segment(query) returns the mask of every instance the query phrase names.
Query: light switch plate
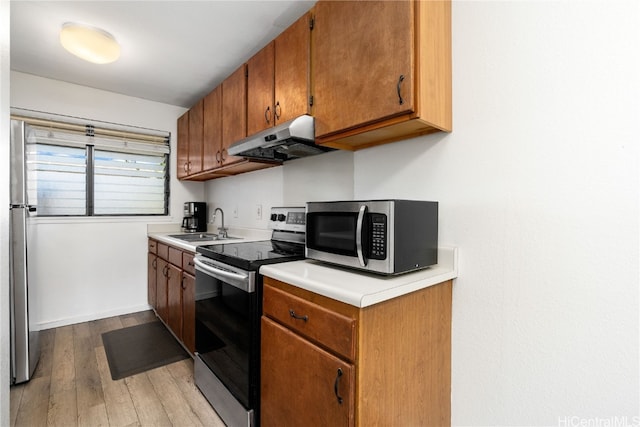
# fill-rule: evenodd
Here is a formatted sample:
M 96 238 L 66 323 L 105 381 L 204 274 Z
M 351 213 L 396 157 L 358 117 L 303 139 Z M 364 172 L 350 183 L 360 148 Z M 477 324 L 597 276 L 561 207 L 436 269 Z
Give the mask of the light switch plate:
M 262 206 L 261 204 L 257 204 L 255 208 L 256 221 L 257 220 L 262 220 Z

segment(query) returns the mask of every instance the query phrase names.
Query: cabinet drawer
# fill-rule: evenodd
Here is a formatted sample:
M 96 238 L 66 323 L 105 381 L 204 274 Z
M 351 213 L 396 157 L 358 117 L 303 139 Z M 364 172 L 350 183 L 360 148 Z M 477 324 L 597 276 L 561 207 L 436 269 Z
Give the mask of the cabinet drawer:
M 263 298 L 263 313 L 300 334 L 337 353 L 351 360 L 355 360 L 356 334 L 356 319 L 348 317 L 330 310 L 324 307 L 265 284 Z
M 193 261 L 194 255 L 193 253 L 187 252 L 183 252 L 182 255 L 182 267 L 184 271 L 194 276 L 195 276 L 195 266 Z
M 149 239 L 148 242 L 148 252 L 153 254 L 157 254 L 157 242 L 154 240 Z
M 170 246 L 168 249 L 168 259 L 170 263 L 182 269 L 182 257 L 183 253 L 182 250 L 175 248 Z
M 169 260 L 169 246 L 162 243 L 157 242 L 157 255 L 161 258 L 165 260 Z

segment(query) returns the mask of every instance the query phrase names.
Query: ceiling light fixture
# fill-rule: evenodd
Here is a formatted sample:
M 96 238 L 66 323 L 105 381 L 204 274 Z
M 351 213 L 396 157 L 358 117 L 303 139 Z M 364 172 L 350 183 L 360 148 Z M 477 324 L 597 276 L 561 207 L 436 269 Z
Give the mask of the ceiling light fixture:
M 111 34 L 101 29 L 80 24 L 70 22 L 63 24 L 60 34 L 60 41 L 63 47 L 73 54 L 87 61 L 98 64 L 104 64 L 116 61 L 120 55 L 120 46 Z

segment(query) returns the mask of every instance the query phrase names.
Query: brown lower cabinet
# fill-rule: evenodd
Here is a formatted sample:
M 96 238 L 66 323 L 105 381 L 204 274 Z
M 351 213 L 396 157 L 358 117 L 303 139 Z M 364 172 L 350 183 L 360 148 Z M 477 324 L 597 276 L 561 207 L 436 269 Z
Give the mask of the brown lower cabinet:
M 182 340 L 184 344 L 191 353 L 195 353 L 195 277 L 183 271 L 182 276 L 182 319 L 183 323 L 182 334 Z
M 182 318 L 182 289 L 181 287 L 182 273 L 181 269 L 169 263 L 167 270 L 167 300 L 166 318 L 163 318 L 176 337 L 181 340 L 182 338 L 182 329 L 183 325 Z
M 150 251 L 148 255 L 148 300 L 158 316 L 192 354 L 195 350 L 195 272 L 193 264 L 193 253 L 169 246 L 149 239 L 149 245 Z M 157 253 L 150 252 L 153 247 Z
M 165 260 L 159 257 L 158 258 L 156 276 L 156 302 L 155 309 L 157 316 L 166 323 L 168 322 L 168 301 L 167 296 L 168 282 L 167 273 L 168 275 L 169 263 Z
M 261 341 L 265 347 L 262 353 L 262 380 L 263 384 L 261 398 L 261 425 L 294 425 L 293 420 L 304 420 L 304 425 L 323 426 L 354 426 L 355 382 L 355 366 L 341 359 L 306 340 L 298 334 L 266 317 L 262 317 Z
M 261 425 L 266 427 L 274 425 L 297 425 L 303 420 L 305 425 L 355 426 L 386 425 L 409 425 L 442 426 L 450 425 L 451 367 L 451 300 L 452 282 L 448 281 L 365 308 L 358 308 L 270 278 L 265 277 L 261 326 Z
M 148 302 L 151 307 L 156 307 L 156 299 L 157 277 L 157 266 L 158 258 L 156 254 L 149 252 L 148 255 Z

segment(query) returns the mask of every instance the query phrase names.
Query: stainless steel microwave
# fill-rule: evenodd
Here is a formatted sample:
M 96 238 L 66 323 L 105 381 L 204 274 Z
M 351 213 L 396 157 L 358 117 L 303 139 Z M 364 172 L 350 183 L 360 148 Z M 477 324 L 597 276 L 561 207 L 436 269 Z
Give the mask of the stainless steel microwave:
M 399 274 L 428 267 L 437 263 L 438 233 L 438 202 L 407 200 L 377 200 L 365 201 L 308 202 L 306 206 L 306 257 L 312 259 L 386 275 Z

